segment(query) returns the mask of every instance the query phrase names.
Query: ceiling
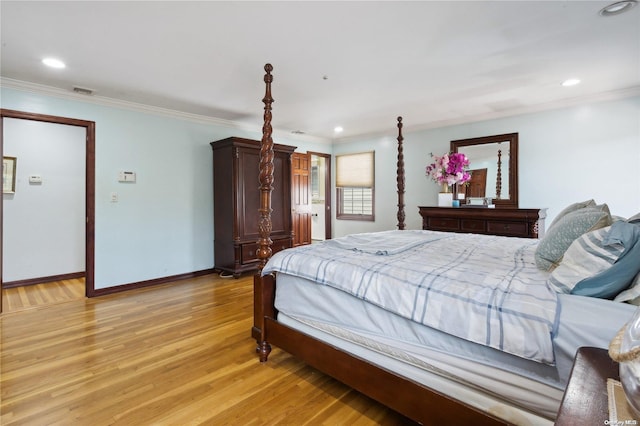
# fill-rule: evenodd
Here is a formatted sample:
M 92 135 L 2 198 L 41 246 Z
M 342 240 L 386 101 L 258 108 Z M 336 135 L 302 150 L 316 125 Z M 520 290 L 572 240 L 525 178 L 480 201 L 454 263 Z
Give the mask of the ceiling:
M 336 1 L 260 2 L 179 1 L 45 2 L 1 0 L 0 5 L 1 31 L 0 73 L 5 84 L 16 80 L 68 90 L 78 87 L 93 89 L 95 98 L 110 98 L 200 115 L 258 128 L 262 125 L 265 62 L 273 63 L 273 127 L 280 131 L 299 131 L 314 137 L 335 140 L 384 132 L 395 133 L 396 117 L 402 114 L 406 130 L 443 126 L 569 105 L 584 101 L 615 98 L 640 94 L 640 5 L 626 13 L 604 18 L 597 12 L 611 1 L 414 1 L 410 2 Z M 65 61 L 66 69 L 50 69 L 40 63 L 48 55 Z M 560 86 L 566 78 L 579 78 L 582 83 L 572 87 Z M 334 132 L 336 125 L 345 128 L 339 135 Z

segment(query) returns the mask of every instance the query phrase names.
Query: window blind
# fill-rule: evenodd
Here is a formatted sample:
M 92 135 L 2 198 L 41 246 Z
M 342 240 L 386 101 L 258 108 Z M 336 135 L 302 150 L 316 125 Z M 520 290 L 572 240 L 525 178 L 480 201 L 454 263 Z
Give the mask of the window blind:
M 374 186 L 374 151 L 354 154 L 342 155 L 336 157 L 336 187 L 347 187 L 370 188 Z

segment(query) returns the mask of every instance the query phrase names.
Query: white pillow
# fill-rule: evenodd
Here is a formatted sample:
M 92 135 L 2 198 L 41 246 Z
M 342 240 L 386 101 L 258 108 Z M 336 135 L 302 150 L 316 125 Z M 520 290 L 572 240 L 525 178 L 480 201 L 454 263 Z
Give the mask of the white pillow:
M 548 281 L 552 288 L 559 293 L 570 293 L 577 283 L 586 278 L 588 278 L 609 268 L 615 263 L 624 250 L 624 246 L 618 243 L 604 246 L 603 241 L 610 231 L 611 226 L 607 226 L 584 234 L 573 241 L 565 253 L 560 264 L 554 269 Z

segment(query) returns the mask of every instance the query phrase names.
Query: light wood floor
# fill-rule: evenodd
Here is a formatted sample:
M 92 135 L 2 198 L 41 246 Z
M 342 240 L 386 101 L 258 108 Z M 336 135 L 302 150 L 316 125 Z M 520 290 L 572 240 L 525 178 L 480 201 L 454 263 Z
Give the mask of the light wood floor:
M 32 285 L 3 289 L 3 312 L 13 312 L 65 302 L 83 299 L 86 293 L 84 278 L 79 278 Z
M 54 300 L 43 306 L 17 306 L 5 292 L 6 311 L 0 315 L 0 424 L 7 425 L 210 425 L 343 425 L 392 425 L 411 424 L 405 418 L 298 361 L 288 354 L 275 348 L 266 364 L 260 364 L 254 351 L 256 343 L 249 337 L 252 320 L 252 276 L 233 280 L 210 275 L 190 280 L 90 299 L 78 298 L 66 301 Z

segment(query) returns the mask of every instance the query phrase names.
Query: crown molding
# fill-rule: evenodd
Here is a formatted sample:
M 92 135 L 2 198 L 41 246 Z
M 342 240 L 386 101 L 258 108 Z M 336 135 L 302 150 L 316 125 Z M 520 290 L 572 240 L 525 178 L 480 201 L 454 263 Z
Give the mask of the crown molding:
M 640 86 L 636 86 L 619 90 L 604 92 L 578 97 L 567 98 L 556 101 L 525 106 L 509 110 L 497 111 L 479 115 L 463 117 L 435 122 L 424 125 L 408 126 L 406 131 L 418 131 L 471 123 L 528 114 L 573 107 L 581 105 L 610 101 L 633 97 L 640 96 Z
M 0 77 L 0 87 L 4 87 L 43 95 L 123 109 L 185 120 L 200 123 L 214 125 L 258 133 L 262 133 L 262 128 L 219 118 L 190 113 L 95 95 L 87 95 L 49 86 L 7 78 Z M 461 117 L 410 126 L 405 125 L 404 132 L 414 132 L 438 128 L 502 118 L 576 106 L 577 105 L 602 102 L 640 96 L 640 85 L 628 88 L 579 97 L 568 98 L 556 101 L 478 115 Z M 380 136 L 380 133 L 361 134 L 342 138 L 327 139 L 309 135 L 296 135 L 286 130 L 273 128 L 274 137 L 325 144 L 342 143 Z
M 610 101 L 640 96 L 640 85 L 628 88 L 578 97 L 568 98 L 556 101 L 520 107 L 507 110 L 496 111 L 478 115 L 457 117 L 453 119 L 436 121 L 432 122 L 413 125 L 406 125 L 407 121 L 405 116 L 403 131 L 405 135 L 411 132 L 415 132 L 478 122 L 540 112 L 572 107 L 580 105 Z M 381 133 L 368 133 L 333 139 L 334 144 L 346 143 L 381 136 Z
M 0 77 L 0 87 L 12 89 L 64 99 L 139 112 L 173 118 L 204 124 L 209 124 L 262 134 L 262 127 L 208 116 L 137 103 L 103 96 L 82 94 L 59 88 L 4 77 Z M 316 143 L 331 144 L 331 140 L 308 135 L 294 135 L 290 131 L 274 128 L 273 133 L 276 137 Z

